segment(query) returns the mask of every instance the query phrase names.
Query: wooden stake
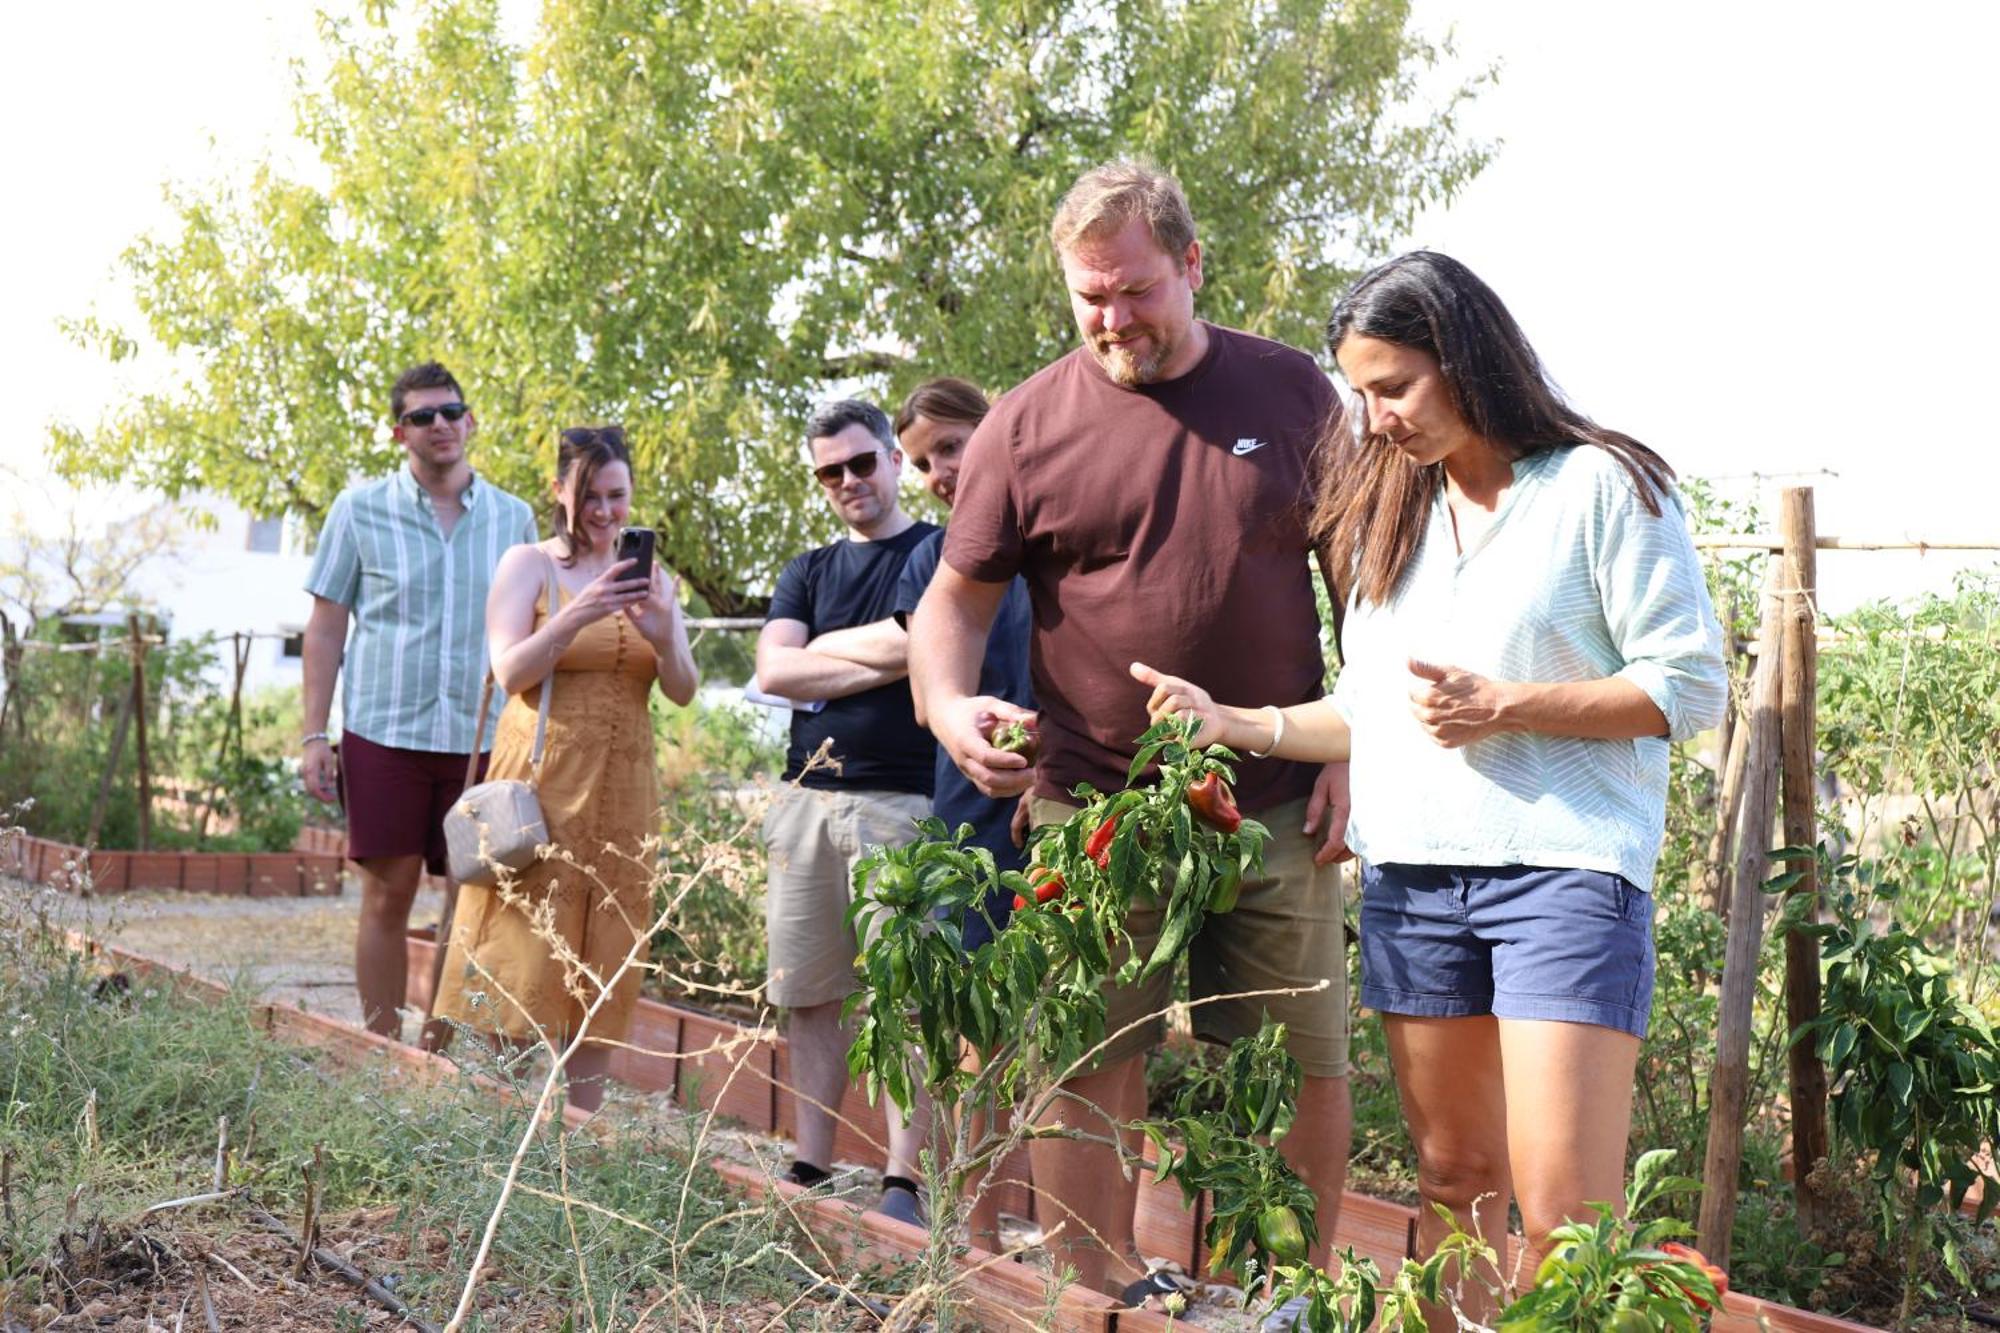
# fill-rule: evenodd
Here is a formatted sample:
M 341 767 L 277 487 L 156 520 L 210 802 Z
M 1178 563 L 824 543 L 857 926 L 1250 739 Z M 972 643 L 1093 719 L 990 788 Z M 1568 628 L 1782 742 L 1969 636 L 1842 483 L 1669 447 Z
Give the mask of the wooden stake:
M 119 765 L 134 711 L 133 695 L 128 691 L 123 697 L 113 734 L 110 749 L 94 803 L 84 842 L 85 853 L 96 850 L 116 770 Z
M 1705 905 L 1725 922 L 1729 920 L 1732 882 L 1730 857 L 1748 757 L 1749 727 L 1739 719 L 1734 722 L 1714 812 L 1715 824 L 1703 870 Z M 1729 703 L 1730 713 L 1735 713 L 1734 700 Z
M 138 850 L 150 850 L 151 816 L 151 791 L 147 735 L 147 708 L 145 678 L 145 660 L 146 650 L 139 614 L 133 613 L 128 618 L 128 631 L 132 660 L 132 686 L 133 710 L 136 723 L 136 744 L 138 796 Z
M 1816 573 L 1814 497 L 1811 488 L 1787 488 L 1782 495 L 1784 618 L 1783 668 L 1781 673 L 1783 806 L 1785 844 L 1816 849 Z M 1810 1041 L 1796 1041 L 1788 1050 L 1788 1078 L 1792 1118 L 1793 1179 L 1800 1235 L 1809 1237 L 1827 1221 L 1827 1203 L 1809 1181 L 1814 1167 L 1827 1155 L 1827 1074 Z M 1821 1004 L 1819 940 L 1794 928 L 1785 937 L 1787 1030 L 1793 1032 L 1819 1016 Z M 1803 876 L 1790 892 L 1808 900 L 1807 923 L 1818 918 L 1817 857 L 1794 864 Z
M 232 750 L 239 765 L 242 759 L 242 714 L 241 701 L 252 638 L 240 631 L 232 634 L 233 685 L 228 714 L 216 755 L 216 770 L 223 773 Z M 215 805 L 222 788 L 217 784 L 211 786 L 205 794 L 196 832 L 198 842 L 205 841 Z
M 1731 909 L 1717 1032 L 1717 1053 L 1710 1081 L 1709 1127 L 1698 1228 L 1698 1246 L 1713 1262 L 1726 1269 L 1735 1214 L 1747 1096 L 1748 1060 L 1764 911 L 1763 892 L 1776 799 L 1782 652 L 1769 652 L 1760 657 L 1752 682 L 1745 777 L 1736 834 L 1737 848 L 1732 870 Z M 1761 610 L 1761 642 L 1780 644 L 1783 603 L 1773 579 L 1767 579 Z
M 0 608 L 0 753 L 4 753 L 7 728 L 10 720 L 14 721 L 17 739 L 21 733 L 24 710 L 16 704 L 23 685 L 21 675 L 23 654 L 14 623 L 4 610 Z
M 1745 655 L 1736 630 L 1740 609 L 1739 600 L 1732 593 L 1726 608 L 1727 618 L 1724 623 L 1724 660 L 1728 678 L 1733 682 L 1739 663 Z M 1719 754 L 1726 757 L 1731 753 L 1738 722 L 1737 710 L 1732 697 L 1731 705 L 1725 709 L 1718 740 Z

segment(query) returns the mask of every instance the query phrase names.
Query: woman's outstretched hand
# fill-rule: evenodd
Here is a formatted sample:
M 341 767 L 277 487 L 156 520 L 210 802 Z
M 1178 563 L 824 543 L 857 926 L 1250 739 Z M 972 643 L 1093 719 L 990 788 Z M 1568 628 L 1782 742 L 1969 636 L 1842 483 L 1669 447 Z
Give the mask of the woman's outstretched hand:
M 1415 680 L 1410 696 L 1412 711 L 1418 722 L 1436 743 L 1445 748 L 1458 748 L 1507 729 L 1502 720 L 1502 697 L 1498 682 L 1456 667 L 1436 665 L 1412 658 L 1408 667 Z
M 1190 743 L 1197 748 L 1220 740 L 1223 720 L 1220 710 L 1208 692 L 1187 680 L 1163 673 L 1142 663 L 1130 665 L 1130 674 L 1141 683 L 1153 687 L 1146 706 L 1150 718 L 1155 722 L 1170 717 L 1192 715 L 1200 723 Z

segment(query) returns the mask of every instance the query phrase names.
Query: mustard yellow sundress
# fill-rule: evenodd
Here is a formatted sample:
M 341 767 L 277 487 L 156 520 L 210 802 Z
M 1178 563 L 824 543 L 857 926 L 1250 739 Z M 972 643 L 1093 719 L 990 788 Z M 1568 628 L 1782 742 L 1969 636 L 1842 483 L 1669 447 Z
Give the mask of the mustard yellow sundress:
M 599 979 L 609 979 L 653 917 L 651 860 L 641 854 L 641 841 L 656 828 L 657 806 L 655 755 L 647 702 L 657 674 L 654 652 L 624 614 L 610 615 L 586 627 L 557 660 L 538 796 L 552 841 L 561 852 L 528 868 L 515 884 L 521 903 L 506 903 L 497 889 L 461 885 L 435 1013 L 479 1031 L 533 1040 L 537 1025 L 551 1038 L 573 1034 L 598 992 L 598 984 L 556 958 L 529 915 L 546 902 L 555 932 Z M 541 691 L 539 683 L 508 699 L 498 723 L 487 777 L 528 780 Z M 616 1041 L 626 1036 L 642 978 L 637 968 L 629 970 L 591 1023 L 591 1036 Z M 536 628 L 546 621 L 546 592 L 537 601 Z

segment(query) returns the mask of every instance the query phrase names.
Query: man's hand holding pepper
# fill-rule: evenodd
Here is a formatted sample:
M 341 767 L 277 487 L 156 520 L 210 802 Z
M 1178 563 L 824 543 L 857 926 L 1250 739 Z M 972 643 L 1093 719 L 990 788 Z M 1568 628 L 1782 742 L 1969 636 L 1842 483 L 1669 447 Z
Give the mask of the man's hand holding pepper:
M 997 724 L 1009 721 L 1034 721 L 1036 714 L 995 697 L 980 695 L 936 702 L 927 710 L 931 731 L 959 769 L 983 794 L 994 799 L 1020 795 L 1031 787 L 1036 776 L 1025 755 L 996 748 L 987 738 Z

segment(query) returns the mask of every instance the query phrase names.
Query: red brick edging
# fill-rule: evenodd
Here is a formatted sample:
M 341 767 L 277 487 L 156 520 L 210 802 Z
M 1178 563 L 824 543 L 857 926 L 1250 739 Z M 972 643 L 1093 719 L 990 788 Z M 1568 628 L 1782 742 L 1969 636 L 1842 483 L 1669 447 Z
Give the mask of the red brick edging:
M 294 850 L 281 853 L 91 851 L 55 840 L 23 835 L 0 842 L 0 872 L 69 892 L 113 893 L 147 888 L 254 897 L 295 896 L 336 896 L 341 892 L 342 856 Z
M 686 1105 L 707 1108 L 761 1132 L 789 1136 L 792 1130 L 788 1056 L 783 1036 L 689 1006 L 640 999 L 627 1042 L 645 1051 L 619 1049 L 613 1056 L 611 1075 L 636 1089 L 665 1093 Z M 755 1196 L 782 1199 L 795 1212 L 808 1212 L 826 1224 L 812 1232 L 826 1243 L 856 1247 L 862 1255 L 875 1246 L 909 1259 L 922 1255 L 929 1241 L 925 1232 L 839 1200 L 802 1198 L 804 1191 L 732 1162 L 716 1162 L 720 1174 Z M 968 1250 L 960 1262 L 969 1270 L 963 1289 L 983 1328 L 1009 1331 L 1036 1327 L 1048 1295 L 1041 1270 L 1001 1260 L 982 1250 Z M 1201 1213 L 1183 1206 L 1179 1186 L 1142 1177 L 1135 1231 L 1142 1252 L 1179 1261 L 1190 1274 L 1206 1276 Z M 1417 1215 L 1413 1208 L 1348 1191 L 1336 1226 L 1335 1245 L 1373 1259 L 1390 1275 L 1410 1252 Z M 1870 1333 L 1868 1326 L 1731 1292 L 1710 1327 L 1718 1333 Z M 1055 1328 L 1083 1333 L 1164 1333 L 1187 1326 L 1148 1312 L 1118 1310 L 1096 1292 L 1064 1291 Z M 885 1112 L 851 1087 L 841 1107 L 835 1155 L 843 1160 L 878 1160 L 886 1140 Z M 1028 1157 L 1024 1148 L 1001 1163 L 1000 1207 L 1014 1216 L 1033 1217 Z M 428 933 L 412 933 L 407 942 L 410 1005 L 427 1008 L 435 947 Z

